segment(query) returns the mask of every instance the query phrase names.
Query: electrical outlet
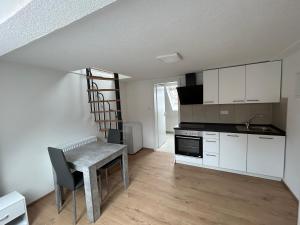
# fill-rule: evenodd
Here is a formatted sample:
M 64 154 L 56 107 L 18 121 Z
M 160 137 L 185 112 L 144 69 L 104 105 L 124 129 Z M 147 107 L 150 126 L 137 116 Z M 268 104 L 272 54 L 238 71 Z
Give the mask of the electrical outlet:
M 221 110 L 220 113 L 220 115 L 228 115 L 229 113 L 229 111 L 227 110 Z

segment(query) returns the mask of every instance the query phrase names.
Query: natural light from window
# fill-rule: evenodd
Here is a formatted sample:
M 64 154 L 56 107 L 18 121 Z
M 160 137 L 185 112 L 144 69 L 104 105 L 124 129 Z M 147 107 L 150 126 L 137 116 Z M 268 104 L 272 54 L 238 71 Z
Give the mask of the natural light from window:
M 172 110 L 174 111 L 178 111 L 178 99 L 177 88 L 176 90 L 177 86 L 177 83 L 173 83 L 175 84 L 170 84 L 166 86 L 165 86 L 167 93 L 171 106 Z

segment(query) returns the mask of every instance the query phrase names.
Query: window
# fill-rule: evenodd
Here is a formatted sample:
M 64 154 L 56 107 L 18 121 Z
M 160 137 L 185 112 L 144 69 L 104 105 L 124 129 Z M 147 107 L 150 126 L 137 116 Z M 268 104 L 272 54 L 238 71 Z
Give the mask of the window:
M 168 97 L 173 111 L 178 111 L 178 96 L 176 88 L 178 86 L 175 84 L 171 85 L 168 85 L 165 87 L 167 92 Z

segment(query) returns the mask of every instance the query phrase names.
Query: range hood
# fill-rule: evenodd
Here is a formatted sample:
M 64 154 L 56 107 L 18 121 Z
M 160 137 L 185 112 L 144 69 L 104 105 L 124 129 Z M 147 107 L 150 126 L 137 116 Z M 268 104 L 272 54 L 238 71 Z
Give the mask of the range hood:
M 196 85 L 196 75 L 195 73 L 185 74 L 186 82 L 186 86 L 182 87 L 178 87 L 177 90 L 179 98 L 180 104 L 183 105 L 199 104 L 203 104 L 203 85 Z

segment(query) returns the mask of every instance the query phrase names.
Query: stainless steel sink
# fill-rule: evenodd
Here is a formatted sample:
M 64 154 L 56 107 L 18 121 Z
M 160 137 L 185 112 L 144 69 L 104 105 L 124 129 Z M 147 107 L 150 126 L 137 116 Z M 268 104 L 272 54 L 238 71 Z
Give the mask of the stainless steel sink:
M 247 129 L 247 127 L 242 125 L 237 125 L 236 128 L 238 131 L 245 132 L 249 131 L 250 132 L 270 133 L 277 133 L 279 132 L 275 129 L 269 126 L 255 126 L 257 125 L 251 126 Z

